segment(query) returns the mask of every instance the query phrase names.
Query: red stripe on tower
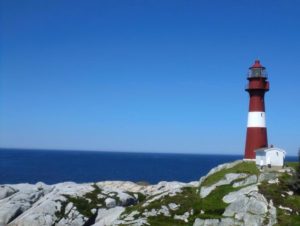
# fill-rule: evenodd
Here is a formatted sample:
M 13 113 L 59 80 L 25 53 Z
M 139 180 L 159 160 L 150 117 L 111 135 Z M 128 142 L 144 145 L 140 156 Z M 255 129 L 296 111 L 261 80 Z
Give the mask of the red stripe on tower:
M 264 98 L 265 92 L 269 91 L 269 83 L 267 80 L 267 74 L 265 68 L 261 65 L 259 60 L 256 60 L 253 66 L 249 68 L 248 80 L 249 82 L 245 90 L 249 93 L 250 98 L 247 128 L 246 143 L 245 148 L 245 152 L 244 159 L 255 159 L 255 150 L 259 148 L 266 147 L 268 146 L 267 137 L 267 133 L 265 117 L 265 109 Z

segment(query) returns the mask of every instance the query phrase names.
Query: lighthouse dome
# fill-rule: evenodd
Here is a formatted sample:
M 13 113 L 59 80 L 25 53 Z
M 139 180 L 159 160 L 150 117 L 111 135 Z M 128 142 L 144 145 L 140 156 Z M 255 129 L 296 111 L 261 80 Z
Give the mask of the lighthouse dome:
M 267 78 L 267 74 L 266 69 L 264 66 L 262 66 L 259 60 L 255 60 L 254 64 L 249 68 L 248 77 L 249 78 Z

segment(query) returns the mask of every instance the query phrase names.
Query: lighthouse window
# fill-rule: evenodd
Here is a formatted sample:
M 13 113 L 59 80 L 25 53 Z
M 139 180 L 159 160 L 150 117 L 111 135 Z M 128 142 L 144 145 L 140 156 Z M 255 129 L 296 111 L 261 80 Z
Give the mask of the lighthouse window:
M 256 69 L 252 69 L 252 75 L 255 77 L 260 77 L 261 73 L 261 69 L 257 68 Z

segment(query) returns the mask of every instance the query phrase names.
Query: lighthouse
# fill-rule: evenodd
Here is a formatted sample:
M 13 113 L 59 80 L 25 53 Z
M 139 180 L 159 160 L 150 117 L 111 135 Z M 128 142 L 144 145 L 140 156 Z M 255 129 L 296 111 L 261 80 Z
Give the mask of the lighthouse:
M 248 78 L 247 76 L 248 83 L 245 90 L 248 92 L 250 97 L 247 127 L 246 141 L 244 159 L 251 160 L 255 160 L 255 150 L 261 148 L 268 146 L 267 137 L 267 132 L 265 116 L 265 105 L 264 98 L 265 94 L 269 89 L 269 84 L 265 67 L 261 65 L 260 61 L 256 59 L 255 63 L 249 68 Z

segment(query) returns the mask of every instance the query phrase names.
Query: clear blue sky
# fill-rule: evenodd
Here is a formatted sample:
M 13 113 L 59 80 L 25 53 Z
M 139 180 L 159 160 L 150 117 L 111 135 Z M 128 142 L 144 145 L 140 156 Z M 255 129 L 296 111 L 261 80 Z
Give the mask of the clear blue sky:
M 245 1 L 126 0 L 88 1 L 58 0 L 1 0 L 0 99 L 0 147 L 130 151 L 153 152 L 177 152 L 243 154 L 245 138 L 248 107 L 248 94 L 244 91 L 247 69 L 257 57 L 268 70 L 271 88 L 266 97 L 266 108 L 269 143 L 286 149 L 290 155 L 295 155 L 300 144 L 300 12 L 300 1 Z

